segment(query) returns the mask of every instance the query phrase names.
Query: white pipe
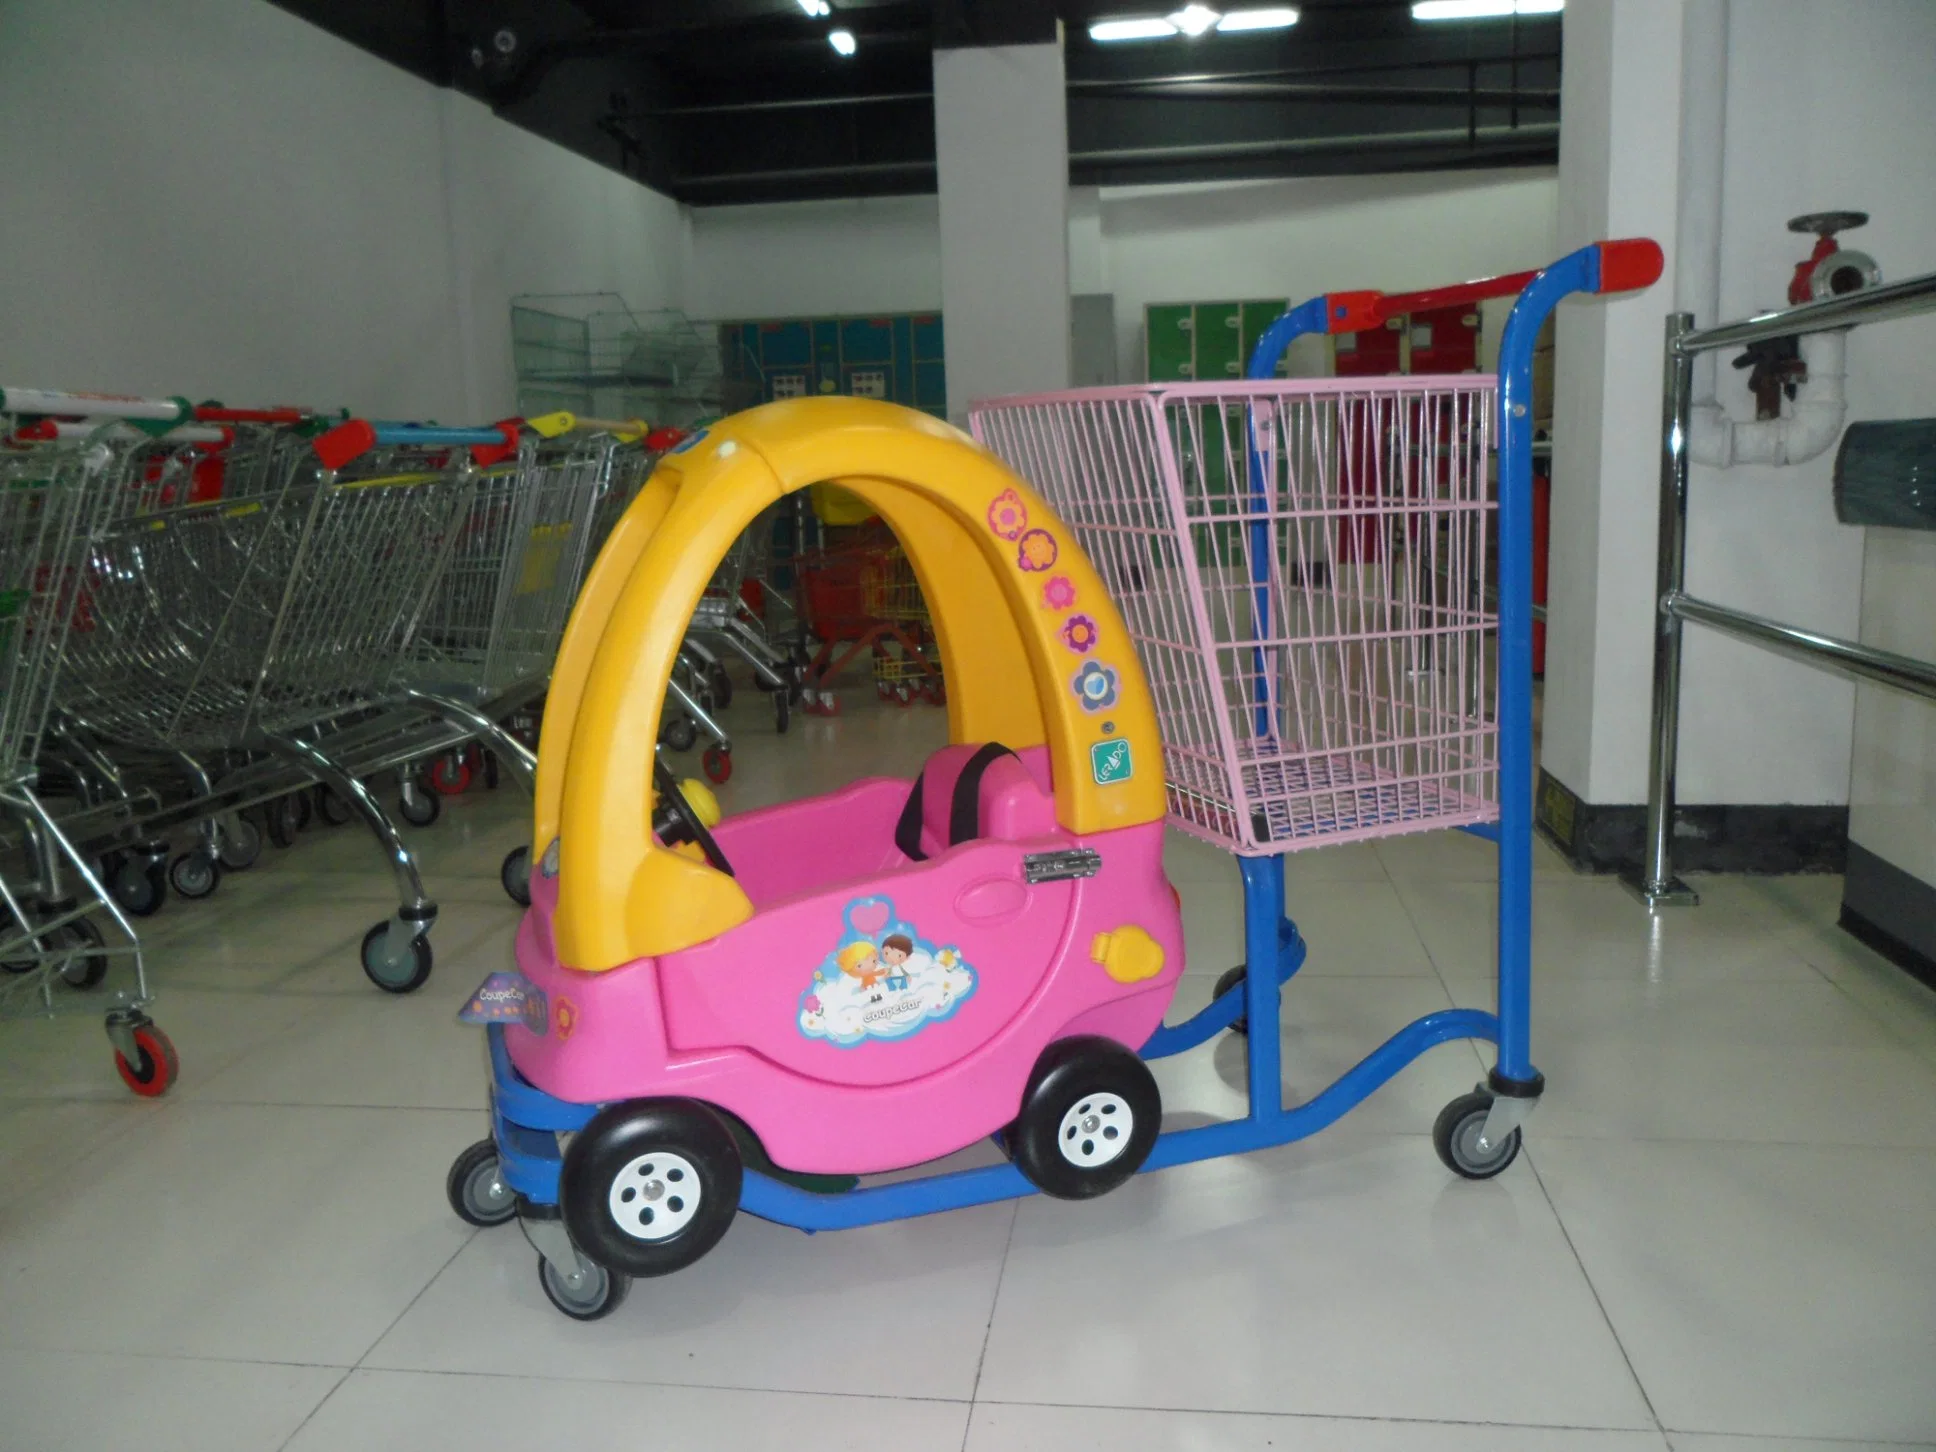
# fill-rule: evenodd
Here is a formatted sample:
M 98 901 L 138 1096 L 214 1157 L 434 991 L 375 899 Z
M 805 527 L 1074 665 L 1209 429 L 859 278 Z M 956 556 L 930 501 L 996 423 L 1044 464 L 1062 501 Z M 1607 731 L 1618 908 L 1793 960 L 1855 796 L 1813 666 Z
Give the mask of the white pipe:
M 1698 327 L 1719 323 L 1722 192 L 1728 67 L 1729 0 L 1689 0 L 1683 12 L 1682 103 L 1676 236 L 1676 310 L 1692 314 Z M 1688 445 L 1693 463 L 1722 469 L 1739 463 L 1794 464 L 1820 456 L 1838 439 L 1846 416 L 1845 383 L 1846 331 L 1808 335 L 1801 340 L 1801 357 L 1808 371 L 1788 416 L 1766 421 L 1736 421 L 1725 412 L 1717 398 L 1718 353 L 1706 349 L 1694 357 Z

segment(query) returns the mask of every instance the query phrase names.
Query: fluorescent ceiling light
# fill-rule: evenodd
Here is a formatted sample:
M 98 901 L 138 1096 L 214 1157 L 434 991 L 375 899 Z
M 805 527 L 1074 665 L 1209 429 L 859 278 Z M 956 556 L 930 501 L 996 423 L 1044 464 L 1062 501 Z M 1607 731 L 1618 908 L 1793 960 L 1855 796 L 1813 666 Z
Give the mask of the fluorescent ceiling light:
M 1286 28 L 1293 26 L 1298 22 L 1300 12 L 1296 8 L 1280 7 L 1239 10 L 1226 13 L 1216 25 L 1217 32 L 1224 33 Z
M 1565 0 L 1420 0 L 1412 6 L 1413 19 L 1421 21 L 1462 20 L 1559 13 L 1563 8 Z
M 1116 42 L 1170 37 L 1177 34 L 1177 28 L 1168 20 L 1154 17 L 1108 20 L 1092 24 L 1088 32 L 1091 39 L 1100 42 Z
M 821 18 L 827 16 L 831 13 L 831 6 L 828 0 L 798 0 L 800 7 L 809 18 Z
M 1191 37 L 1199 36 L 1215 25 L 1218 19 L 1217 12 L 1201 4 L 1189 4 L 1168 17 L 1169 22 L 1179 31 Z
M 837 29 L 829 33 L 828 40 L 834 50 L 843 57 L 850 57 L 856 52 L 857 44 L 854 35 L 849 30 Z

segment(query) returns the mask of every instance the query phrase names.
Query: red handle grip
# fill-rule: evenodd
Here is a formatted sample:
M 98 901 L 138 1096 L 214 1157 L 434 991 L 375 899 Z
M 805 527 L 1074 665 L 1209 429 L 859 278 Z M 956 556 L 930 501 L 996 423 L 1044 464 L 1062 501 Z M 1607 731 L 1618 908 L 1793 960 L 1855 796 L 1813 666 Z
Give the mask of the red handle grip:
M 1599 294 L 1639 290 L 1650 286 L 1661 277 L 1664 267 L 1664 255 L 1658 243 L 1650 238 L 1601 241 L 1595 245 L 1599 253 Z
M 313 441 L 312 446 L 319 459 L 327 469 L 339 470 L 376 446 L 375 427 L 368 420 L 352 419 L 324 432 Z
M 200 405 L 193 410 L 196 421 L 215 423 L 253 423 L 291 425 L 300 423 L 310 416 L 305 411 L 292 407 L 281 407 L 254 409 L 240 408 L 228 408 L 217 405 Z

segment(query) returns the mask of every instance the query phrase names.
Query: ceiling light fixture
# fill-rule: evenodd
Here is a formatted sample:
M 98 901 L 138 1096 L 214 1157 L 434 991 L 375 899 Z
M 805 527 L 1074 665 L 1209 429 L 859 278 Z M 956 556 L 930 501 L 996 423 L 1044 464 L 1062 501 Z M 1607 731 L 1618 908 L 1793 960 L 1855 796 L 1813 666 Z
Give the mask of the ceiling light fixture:
M 1412 6 L 1413 19 L 1420 21 L 1464 20 L 1554 14 L 1563 11 L 1564 0 L 1420 0 Z
M 828 16 L 831 12 L 831 6 L 828 0 L 798 0 L 800 7 L 809 18 L 822 18 Z
M 1171 38 L 1181 35 L 1195 39 L 1213 29 L 1222 34 L 1287 28 L 1298 23 L 1299 11 L 1293 7 L 1268 7 L 1243 9 L 1221 15 L 1206 5 L 1191 3 L 1167 16 L 1133 17 L 1103 20 L 1090 25 L 1088 33 L 1091 40 L 1103 43 Z
M 1298 9 L 1290 7 L 1276 7 L 1232 11 L 1223 15 L 1215 27 L 1219 33 L 1227 33 L 1288 28 L 1297 24 L 1300 13 Z
M 837 29 L 829 33 L 828 40 L 833 49 L 843 57 L 850 57 L 855 54 L 857 47 L 856 39 L 850 30 Z

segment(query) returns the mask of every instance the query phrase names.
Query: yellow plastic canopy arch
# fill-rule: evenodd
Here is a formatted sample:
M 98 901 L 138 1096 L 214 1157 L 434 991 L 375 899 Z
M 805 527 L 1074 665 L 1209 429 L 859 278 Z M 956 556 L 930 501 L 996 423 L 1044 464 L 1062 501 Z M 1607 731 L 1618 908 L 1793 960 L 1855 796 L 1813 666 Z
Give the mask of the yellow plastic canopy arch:
M 1075 537 L 1028 485 L 962 432 L 925 414 L 877 401 L 818 397 L 771 404 L 722 420 L 661 462 L 606 544 L 573 611 L 553 674 L 539 754 L 533 841 L 541 852 L 556 843 L 559 895 L 554 930 L 559 959 L 576 969 L 601 970 L 702 942 L 752 916 L 752 905 L 731 877 L 657 844 L 650 831 L 651 772 L 662 701 L 687 624 L 720 558 L 763 509 L 794 490 L 829 481 L 853 491 L 877 510 L 904 547 L 929 607 L 947 686 L 950 740 L 1050 747 L 1058 823 L 1084 834 L 1159 820 L 1166 806 L 1155 712 L 1127 630 Z

